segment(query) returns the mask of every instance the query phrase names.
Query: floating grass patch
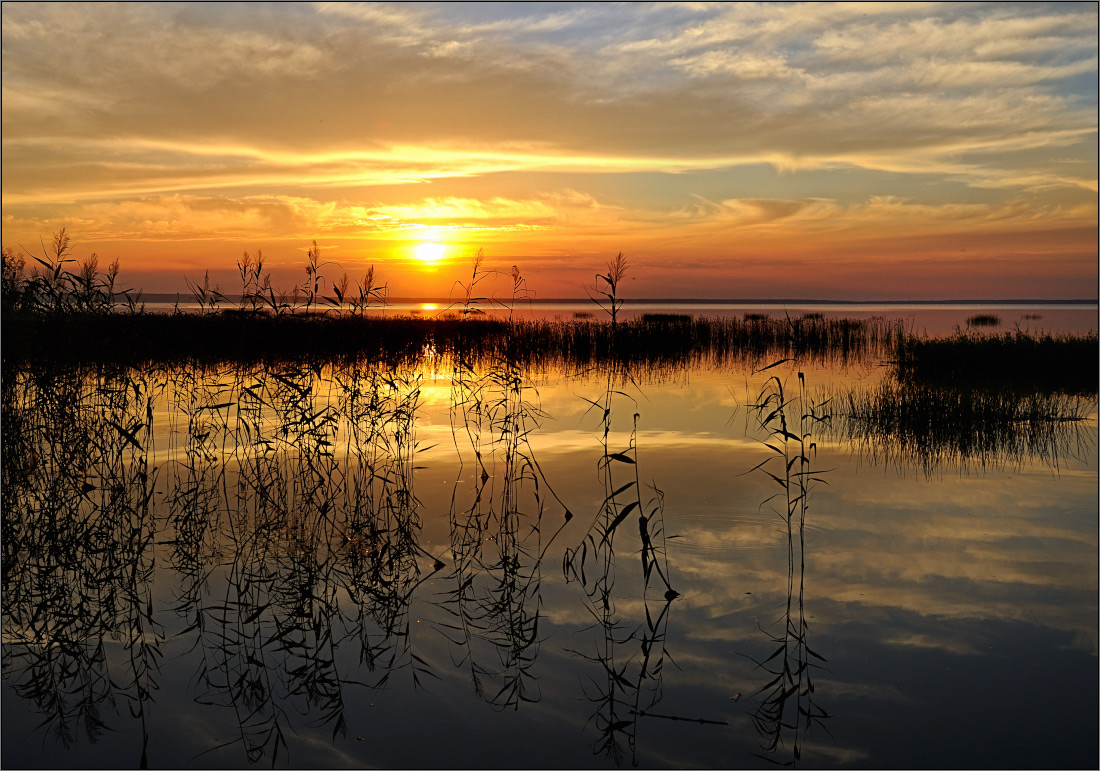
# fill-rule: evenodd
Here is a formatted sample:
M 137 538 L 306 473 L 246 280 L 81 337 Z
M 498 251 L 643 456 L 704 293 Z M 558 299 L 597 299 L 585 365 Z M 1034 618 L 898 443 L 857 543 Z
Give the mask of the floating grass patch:
M 999 326 L 1001 322 L 1000 317 L 994 314 L 977 314 L 967 318 L 967 325 L 973 327 L 990 327 Z

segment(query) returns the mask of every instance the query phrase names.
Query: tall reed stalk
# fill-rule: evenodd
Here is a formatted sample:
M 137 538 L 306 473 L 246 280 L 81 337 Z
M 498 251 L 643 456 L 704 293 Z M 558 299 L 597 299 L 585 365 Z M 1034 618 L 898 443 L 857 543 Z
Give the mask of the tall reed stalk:
M 544 552 L 573 516 L 566 508 L 558 530 L 545 537 L 543 529 L 548 498 L 558 501 L 530 446 L 529 437 L 545 416 L 537 404 L 538 395 L 510 346 L 505 346 L 488 362 L 474 363 L 460 349 L 454 353 L 451 408 L 452 433 L 460 459 L 472 451 L 476 464 L 467 471 L 463 465 L 452 494 L 450 515 L 453 574 L 444 605 L 454 620 L 439 626 L 457 652 L 459 665 L 467 669 L 476 692 L 498 709 L 519 709 L 522 704 L 541 698 L 532 669 L 540 647 L 541 571 Z M 512 268 L 512 302 L 506 308 L 511 326 L 515 304 L 525 295 L 525 283 L 517 268 Z M 470 481 L 474 499 L 465 507 L 459 503 L 458 493 L 461 482 Z M 476 285 L 480 263 L 476 260 L 470 288 Z M 459 438 L 464 435 L 468 446 L 459 446 Z
M 567 581 L 577 581 L 586 593 L 586 606 L 597 630 L 594 651 L 572 650 L 574 654 L 597 665 L 600 676 L 592 678 L 585 697 L 596 706 L 591 719 L 598 736 L 593 750 L 618 761 L 628 754 L 637 765 L 639 723 L 644 718 L 652 716 L 662 697 L 662 675 L 667 653 L 665 647 L 671 604 L 678 594 L 671 586 L 664 520 L 664 495 L 655 483 L 648 487 L 652 494 L 644 501 L 638 454 L 638 404 L 621 388 L 633 381 L 628 365 L 616 356 L 618 311 L 623 303 L 617 293 L 627 265 L 621 253 L 608 264 L 608 272 L 597 276 L 596 292 L 604 297 L 603 301 L 593 298 L 611 317 L 611 349 L 603 394 L 597 399 L 586 399 L 590 410 L 599 414 L 602 454 L 596 465 L 605 493 L 599 509 L 580 543 L 563 554 L 563 567 Z M 617 578 L 616 541 L 624 537 L 621 526 L 636 515 L 640 560 L 641 595 L 646 620 L 633 626 L 619 616 L 613 597 Z M 624 448 L 613 435 L 614 418 L 623 400 L 629 401 L 633 425 Z M 660 599 L 650 596 L 651 583 L 657 583 Z
M 789 744 L 793 765 L 800 761 L 805 738 L 830 715 L 818 705 L 813 672 L 827 661 L 809 646 L 810 633 L 805 606 L 806 556 L 805 528 L 813 486 L 825 482 L 822 470 L 815 467 L 817 444 L 813 436 L 830 422 L 829 400 L 818 404 L 807 395 L 804 373 L 797 372 L 798 389 L 791 395 L 778 375 L 769 377 L 752 409 L 767 437 L 763 442 L 771 455 L 747 473 L 761 472 L 781 488 L 760 505 L 776 504 L 777 514 L 785 526 L 787 566 L 786 597 L 780 633 L 766 632 L 774 647 L 770 655 L 756 664 L 772 677 L 755 694 L 762 697 L 750 717 L 761 740 L 761 757 L 772 762 L 787 764 L 776 756 Z M 768 370 L 785 363 L 779 361 L 760 371 Z

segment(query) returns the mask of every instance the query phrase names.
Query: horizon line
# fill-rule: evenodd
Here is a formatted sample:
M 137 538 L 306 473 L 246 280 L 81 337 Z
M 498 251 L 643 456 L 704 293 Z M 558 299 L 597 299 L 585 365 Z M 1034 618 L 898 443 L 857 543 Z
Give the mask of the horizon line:
M 803 298 L 687 298 L 665 297 L 661 298 L 620 298 L 625 306 L 634 305 L 674 304 L 697 305 L 713 304 L 724 305 L 892 305 L 1085 305 L 1100 306 L 1100 298 L 1072 298 L 1068 299 L 1034 298 L 981 299 L 977 298 L 947 299 L 839 299 Z M 386 304 L 403 303 L 455 303 L 460 301 L 450 297 L 426 296 L 395 296 L 386 299 Z M 518 298 L 516 304 L 595 303 L 591 297 Z M 183 292 L 142 292 L 142 299 L 152 302 L 182 301 L 187 303 Z M 240 295 L 225 295 L 228 301 L 240 301 Z M 489 302 L 495 298 L 486 298 Z

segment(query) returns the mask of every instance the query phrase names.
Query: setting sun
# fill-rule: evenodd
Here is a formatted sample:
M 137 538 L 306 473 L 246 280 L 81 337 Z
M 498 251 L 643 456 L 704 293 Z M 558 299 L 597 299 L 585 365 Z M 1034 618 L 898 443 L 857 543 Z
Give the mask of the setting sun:
M 444 256 L 445 249 L 442 245 L 435 243 L 422 243 L 415 248 L 415 254 L 418 261 L 427 264 L 435 264 Z

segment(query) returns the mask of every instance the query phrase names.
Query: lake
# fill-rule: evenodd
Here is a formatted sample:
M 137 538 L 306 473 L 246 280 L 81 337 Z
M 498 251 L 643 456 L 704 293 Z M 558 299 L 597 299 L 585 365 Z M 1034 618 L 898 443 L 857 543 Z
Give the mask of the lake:
M 1002 392 L 924 384 L 901 390 L 887 350 L 873 346 L 855 351 L 787 356 L 519 361 L 506 353 L 473 357 L 426 347 L 413 359 L 129 366 L 26 365 L 4 374 L 3 765 L 7 767 L 770 767 L 1094 767 L 1099 759 L 1097 394 L 1078 388 Z M 1004 329 L 1030 313 L 1060 331 L 1095 330 L 1095 307 L 998 310 Z M 936 407 L 933 430 L 914 417 L 919 398 L 970 404 L 965 421 Z M 974 311 L 962 306 L 924 325 L 947 332 Z
M 1079 333 L 1097 329 L 1098 313 L 1096 302 L 1062 302 L 1024 301 L 995 303 L 967 302 L 835 302 L 810 300 L 781 302 L 741 301 L 625 300 L 621 313 L 625 319 L 649 313 L 670 313 L 717 318 L 741 318 L 747 314 L 767 315 L 774 318 L 799 317 L 810 312 L 830 318 L 868 319 L 883 318 L 900 320 L 915 333 L 946 336 L 958 328 L 967 329 L 967 319 L 979 314 L 992 314 L 999 318 L 998 331 L 1017 329 L 1057 333 Z M 603 312 L 588 299 L 530 300 L 514 304 L 483 302 L 480 310 L 489 317 L 513 316 L 526 320 L 563 320 L 599 318 Z M 370 308 L 370 314 L 434 318 L 462 312 L 461 298 L 436 298 L 429 300 L 398 298 L 384 305 Z M 151 294 L 143 303 L 146 312 L 160 314 L 177 312 L 194 313 L 202 308 L 192 300 L 163 294 Z M 230 301 L 224 307 L 235 307 Z

